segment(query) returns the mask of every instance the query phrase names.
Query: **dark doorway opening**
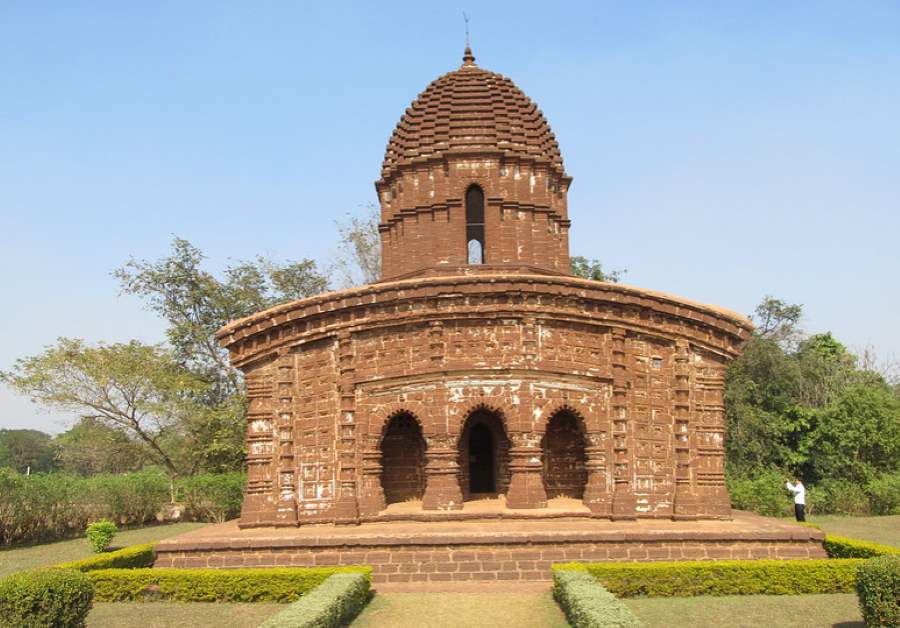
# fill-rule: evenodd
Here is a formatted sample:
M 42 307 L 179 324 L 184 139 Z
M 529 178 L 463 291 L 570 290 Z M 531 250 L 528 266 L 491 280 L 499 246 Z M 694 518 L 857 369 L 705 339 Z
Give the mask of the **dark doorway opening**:
M 585 464 L 585 448 L 584 433 L 580 420 L 570 412 L 563 411 L 551 416 L 543 441 L 544 464 L 543 475 L 544 486 L 548 498 L 567 497 L 582 499 L 587 479 L 587 472 Z
M 465 500 L 474 495 L 481 497 L 494 496 L 506 492 L 509 482 L 509 443 L 501 419 L 497 414 L 486 409 L 478 409 L 470 414 L 463 427 L 459 443 L 460 449 L 459 469 L 461 489 Z
M 469 493 L 496 493 L 494 454 L 495 450 L 494 439 L 489 429 L 481 423 L 473 427 L 469 435 Z
M 386 504 L 422 499 L 425 489 L 425 442 L 418 422 L 411 414 L 403 413 L 392 416 L 385 428 L 381 444 L 382 484 Z

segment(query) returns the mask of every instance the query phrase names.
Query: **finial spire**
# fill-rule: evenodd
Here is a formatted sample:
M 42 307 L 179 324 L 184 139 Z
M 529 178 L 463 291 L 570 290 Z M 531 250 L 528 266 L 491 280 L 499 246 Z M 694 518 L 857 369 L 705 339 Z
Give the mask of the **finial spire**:
M 475 65 L 475 58 L 471 50 L 470 42 L 469 21 L 467 14 L 463 12 L 464 21 L 465 23 L 466 45 L 463 58 L 463 66 Z

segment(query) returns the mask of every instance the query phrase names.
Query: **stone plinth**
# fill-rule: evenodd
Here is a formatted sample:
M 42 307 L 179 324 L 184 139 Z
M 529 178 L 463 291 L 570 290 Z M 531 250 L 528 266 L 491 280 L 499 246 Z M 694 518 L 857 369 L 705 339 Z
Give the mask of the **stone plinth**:
M 569 518 L 512 518 L 488 520 L 366 523 L 355 527 L 327 525 L 306 526 L 296 529 L 272 528 L 240 529 L 234 521 L 202 528 L 158 543 L 156 566 L 183 568 L 205 567 L 218 568 L 294 566 L 372 565 L 374 582 L 424 582 L 520 580 L 549 580 L 551 563 L 570 561 L 640 561 L 827 558 L 822 546 L 823 534 L 818 530 L 738 511 L 729 521 L 695 521 L 645 520 L 622 522 Z

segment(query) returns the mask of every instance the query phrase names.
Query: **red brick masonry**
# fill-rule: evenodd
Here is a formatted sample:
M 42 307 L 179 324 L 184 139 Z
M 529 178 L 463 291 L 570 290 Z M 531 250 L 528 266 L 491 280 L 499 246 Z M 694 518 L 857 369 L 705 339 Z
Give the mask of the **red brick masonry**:
M 592 520 L 451 521 L 423 523 L 369 523 L 354 527 L 319 525 L 290 529 L 239 529 L 235 521 L 207 527 L 159 543 L 155 567 L 202 567 L 225 568 L 291 566 L 372 565 L 375 582 L 426 582 L 488 580 L 549 580 L 551 563 L 569 561 L 627 561 L 826 558 L 820 531 L 735 510 L 733 521 L 658 521 L 615 522 Z

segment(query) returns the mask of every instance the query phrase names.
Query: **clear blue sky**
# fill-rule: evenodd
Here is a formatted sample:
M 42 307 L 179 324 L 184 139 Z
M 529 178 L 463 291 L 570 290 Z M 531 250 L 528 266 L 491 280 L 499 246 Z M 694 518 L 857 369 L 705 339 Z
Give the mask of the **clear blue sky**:
M 0 281 L 2 287 L 0 369 L 65 335 L 96 340 L 162 340 L 162 325 L 135 300 L 120 296 L 110 272 L 130 257 L 157 258 L 166 254 L 172 234 L 188 238 L 207 253 L 213 266 L 259 254 L 327 261 L 335 251 L 335 219 L 375 199 L 373 188 L 387 139 L 405 107 L 435 77 L 458 66 L 463 46 L 462 8 L 471 14 L 473 48 L 481 66 L 508 75 L 541 106 L 561 144 L 567 170 L 575 178 L 570 197 L 573 253 L 600 258 L 608 267 L 629 269 L 625 281 L 749 313 L 766 293 L 805 305 L 807 331 L 831 331 L 854 350 L 873 344 L 884 358 L 900 357 L 900 2 L 623 2 L 428 4 L 424 3 L 30 2 L 0 3 Z M 0 392 L 0 427 L 33 427 L 59 432 L 72 417 L 45 414 L 5 389 Z

